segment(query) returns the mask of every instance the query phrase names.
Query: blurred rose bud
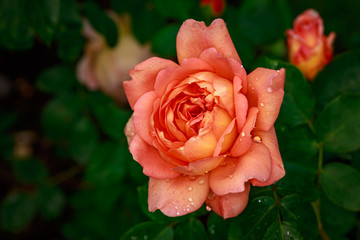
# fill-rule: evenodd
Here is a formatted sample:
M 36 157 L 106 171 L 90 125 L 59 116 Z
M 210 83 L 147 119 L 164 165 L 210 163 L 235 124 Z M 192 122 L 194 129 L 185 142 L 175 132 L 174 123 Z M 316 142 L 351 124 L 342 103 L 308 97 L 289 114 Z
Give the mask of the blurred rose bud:
M 93 29 L 89 22 L 85 19 L 83 32 L 87 40 L 87 42 L 84 50 L 84 54 L 80 60 L 77 67 L 77 76 L 80 81 L 81 82 L 86 85 L 89 90 L 100 90 L 115 99 L 120 104 L 126 104 L 127 102 L 122 85 L 122 81 L 129 79 L 129 70 L 133 68 L 139 61 L 143 61 L 151 56 L 150 50 L 150 46 L 140 44 L 131 33 L 130 18 L 128 15 L 118 15 L 113 12 L 109 12 L 110 16 L 117 25 L 120 36 L 115 47 L 111 48 L 107 45 L 105 38 Z
M 322 70 L 324 66 L 328 64 L 331 60 L 333 55 L 333 44 L 335 37 L 335 33 L 331 32 L 327 38 L 324 34 L 324 30 L 323 21 L 317 11 L 309 9 L 297 17 L 294 22 L 294 29 L 290 29 L 286 31 L 287 39 L 287 43 L 289 51 L 289 56 L 290 62 L 298 67 L 309 81 L 313 80 L 317 73 Z
M 200 5 L 201 6 L 206 7 L 206 6 L 210 7 L 211 12 L 213 16 L 220 16 L 224 12 L 225 6 L 225 0 L 201 0 Z

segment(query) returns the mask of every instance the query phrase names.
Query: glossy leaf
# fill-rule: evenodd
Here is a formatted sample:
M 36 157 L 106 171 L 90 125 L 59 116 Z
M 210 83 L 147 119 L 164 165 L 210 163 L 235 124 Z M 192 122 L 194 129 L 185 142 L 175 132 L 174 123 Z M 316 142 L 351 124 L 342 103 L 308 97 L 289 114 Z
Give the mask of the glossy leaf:
M 2 0 L 0 3 L 1 14 L 0 21 L 0 46 L 10 50 L 25 50 L 31 48 L 33 44 L 33 38 L 29 24 L 25 14 L 27 10 L 24 6 L 26 0 Z
M 113 142 L 104 142 L 96 147 L 92 153 L 89 160 L 89 164 L 85 174 L 85 179 L 95 185 L 112 184 L 121 181 L 124 177 L 127 171 L 127 161 L 130 161 L 129 154 L 127 154 L 128 151 L 126 146 Z
M 174 235 L 174 239 L 177 240 L 181 240 L 185 239 L 190 240 L 196 240 L 201 239 L 205 240 L 208 239 L 206 231 L 201 221 L 195 218 L 191 218 L 189 219 L 184 221 L 180 223 L 175 226 Z
M 58 94 L 64 93 L 68 91 L 73 87 L 77 80 L 75 76 L 74 71 L 68 67 L 63 65 L 57 65 L 42 72 L 39 76 L 36 83 L 38 89 L 47 93 Z
M 322 188 L 326 196 L 333 202 L 339 206 L 351 211 L 360 211 L 360 172 L 348 165 L 340 163 L 330 163 L 325 166 L 322 170 L 320 177 L 321 183 Z
M 229 221 L 224 220 L 223 218 L 213 212 L 211 212 L 208 218 L 207 223 L 207 227 L 209 236 L 211 240 L 217 240 L 226 239 L 227 237 L 229 225 Z
M 71 155 L 77 162 L 82 163 L 87 162 L 93 151 L 97 145 L 99 140 L 99 135 L 98 130 L 91 121 L 91 120 L 84 116 L 82 116 L 75 124 L 74 122 L 73 128 L 69 136 L 69 151 Z
M 263 239 L 266 240 L 276 240 L 280 239 L 287 240 L 299 240 L 303 239 L 303 238 L 297 230 L 296 227 L 291 224 L 287 222 L 274 222 L 268 230 L 265 235 Z
M 38 203 L 39 209 L 41 213 L 42 216 L 46 219 L 52 219 L 56 218 L 60 216 L 63 210 L 65 203 L 65 197 L 61 190 L 59 188 L 55 187 L 49 187 L 45 186 L 47 187 L 43 187 L 39 190 Z
M 131 228 L 126 234 L 121 237 L 121 240 L 143 239 L 165 240 L 172 240 L 173 238 L 174 233 L 172 227 L 158 222 L 144 222 Z
M 356 51 L 351 51 L 338 55 L 318 74 L 314 80 L 313 85 L 314 92 L 318 101 L 319 108 L 323 107 L 332 100 L 338 96 L 344 93 L 360 93 L 360 50 L 354 50 Z
M 315 123 L 316 134 L 318 135 L 318 139 L 322 142 L 326 151 L 340 153 L 353 151 L 360 148 L 360 141 L 357 141 L 360 135 L 360 94 L 345 94 L 347 95 L 342 95 L 330 102 L 319 115 Z
M 29 23 L 39 37 L 49 46 L 50 46 L 52 40 L 55 34 L 58 24 L 59 20 L 60 6 L 61 0 L 34 0 L 32 1 L 25 1 L 25 7 Z
M 83 6 L 85 11 L 86 16 L 95 30 L 104 36 L 107 42 L 110 47 L 114 47 L 116 44 L 119 38 L 121 37 L 117 27 L 113 20 L 106 14 L 104 10 L 101 9 L 99 5 L 94 2 L 94 1 L 89 0 L 85 2 Z
M 79 11 L 77 2 L 70 0 L 61 0 L 61 6 L 59 20 L 59 27 L 55 36 L 57 44 L 57 54 L 62 60 L 71 62 L 77 60 L 83 50 L 84 43 L 85 41 L 82 35 L 82 29 L 83 29 L 81 17 Z
M 30 195 L 22 192 L 13 192 L 8 194 L 2 203 L 0 211 L 1 217 L 1 225 L 3 229 L 10 231 L 18 231 L 26 227 L 30 223 L 34 216 L 36 212 L 36 200 L 34 195 Z
M 179 26 L 177 25 L 170 25 L 164 28 L 155 35 L 152 40 L 152 51 L 164 57 L 172 57 L 176 56 L 176 39 L 177 33 L 179 30 Z M 166 46 L 166 48 L 163 47 Z

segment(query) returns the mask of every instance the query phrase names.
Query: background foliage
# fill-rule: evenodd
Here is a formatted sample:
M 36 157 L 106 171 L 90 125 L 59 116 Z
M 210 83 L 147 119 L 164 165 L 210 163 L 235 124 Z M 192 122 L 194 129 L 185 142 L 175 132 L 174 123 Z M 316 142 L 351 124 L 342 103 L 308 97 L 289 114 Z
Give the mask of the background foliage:
M 228 1 L 223 17 L 247 72 L 259 66 L 277 69 L 286 68 L 285 96 L 276 127 L 281 152 L 287 173 L 285 177 L 274 185 L 263 188 L 252 188 L 248 206 L 238 217 L 224 221 L 216 214 L 207 212 L 204 207 L 191 215 L 170 219 L 157 211 L 151 214 L 147 210 L 147 180 L 138 164 L 132 160 L 123 131 L 131 112 L 129 106 L 120 106 L 101 92 L 90 92 L 78 82 L 75 74 L 76 64 L 83 51 L 85 40 L 82 35 L 82 18 L 86 16 L 97 31 L 104 35 L 109 45 L 113 46 L 120 35 L 105 11 L 110 8 L 119 13 L 128 12 L 132 17 L 133 34 L 142 43 L 151 43 L 153 52 L 159 56 L 176 60 L 175 37 L 184 19 L 192 18 L 210 23 L 214 18 L 208 8 L 200 6 L 197 0 L 170 1 L 166 0 L 99 1 L 49 0 L 1 0 L 0 7 L 0 201 L 0 239 L 252 239 L 360 239 L 360 49 L 360 23 L 357 12 L 360 7 L 360 2 L 356 0 L 337 1 L 283 0 L 258 0 Z M 334 59 L 316 78 L 312 84 L 308 83 L 297 68 L 288 63 L 284 31 L 291 27 L 295 17 L 308 8 L 317 9 L 324 20 L 326 34 L 333 30 L 337 34 Z

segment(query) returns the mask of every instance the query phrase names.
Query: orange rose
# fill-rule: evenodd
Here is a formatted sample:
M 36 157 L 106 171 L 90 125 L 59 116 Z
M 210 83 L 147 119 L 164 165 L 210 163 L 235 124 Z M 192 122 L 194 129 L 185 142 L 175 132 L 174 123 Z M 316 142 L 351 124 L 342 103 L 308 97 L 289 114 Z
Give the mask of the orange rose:
M 83 56 L 80 60 L 77 67 L 77 74 L 79 81 L 86 85 L 89 90 L 101 90 L 119 102 L 123 104 L 127 103 L 122 84 L 123 81 L 129 78 L 128 72 L 139 62 L 151 57 L 149 46 L 144 46 L 140 45 L 131 33 L 130 28 L 130 19 L 128 15 L 117 16 L 114 12 L 110 12 L 109 15 L 117 25 L 121 36 L 113 49 L 108 46 L 104 37 L 95 31 L 87 20 L 84 21 L 84 34 L 88 39 Z
M 331 32 L 327 38 L 324 34 L 324 30 L 323 21 L 318 13 L 314 9 L 309 9 L 297 17 L 294 22 L 294 29 L 290 29 L 286 31 L 287 39 L 287 43 L 289 51 L 289 56 L 290 62 L 298 67 L 303 73 L 307 79 L 312 80 L 322 68 L 331 61 L 333 53 L 333 44 L 335 37 L 335 33 Z
M 125 133 L 128 138 L 130 151 L 137 162 L 142 165 L 144 174 L 150 177 L 148 202 L 150 211 L 160 210 L 168 216 L 179 216 L 195 211 L 205 203 L 218 214 L 225 218 L 233 217 L 239 214 L 247 204 L 250 185 L 259 186 L 267 186 L 282 178 L 285 174 L 273 125 L 278 115 L 284 93 L 283 89 L 285 73 L 284 68 L 277 71 L 259 67 L 247 76 L 223 20 L 217 19 L 207 28 L 203 22 L 188 20 L 184 22 L 178 33 L 177 40 L 177 52 L 179 64 L 168 60 L 155 57 L 142 62 L 129 72 L 133 80 L 124 82 L 124 88 L 130 104 L 134 112 L 125 129 Z

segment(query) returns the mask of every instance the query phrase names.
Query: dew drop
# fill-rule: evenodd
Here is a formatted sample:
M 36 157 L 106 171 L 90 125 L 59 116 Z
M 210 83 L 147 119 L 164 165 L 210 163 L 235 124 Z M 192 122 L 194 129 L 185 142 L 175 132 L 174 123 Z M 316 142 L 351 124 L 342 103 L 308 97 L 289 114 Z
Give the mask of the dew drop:
M 180 214 L 180 212 L 176 212 L 176 215 L 179 216 Z
M 246 135 L 244 131 L 243 133 L 242 131 L 241 136 L 245 137 L 245 135 Z
M 207 206 L 206 205 L 206 210 L 209 211 L 211 211 L 211 207 Z
M 264 105 L 264 103 L 259 103 L 261 104 L 259 105 L 263 107 Z
M 189 202 L 192 202 L 193 200 L 190 196 L 188 199 Z
M 254 136 L 253 139 L 254 142 L 257 143 L 261 143 L 262 141 L 261 137 L 259 136 Z
M 188 191 L 192 191 L 193 189 L 194 188 L 190 187 L 189 186 Z
M 146 235 L 144 235 L 144 240 L 147 240 L 148 238 L 148 236 Z
M 261 200 L 259 198 L 258 202 L 261 203 Z
M 190 174 L 189 179 L 193 181 L 194 180 L 196 179 L 196 176 L 192 175 L 191 176 Z
M 187 208 L 186 211 L 189 212 L 190 210 L 190 208 Z
M 206 180 L 203 179 L 199 180 L 199 184 L 201 184 L 201 185 L 205 183 L 205 181 Z
M 267 91 L 271 93 L 272 91 L 273 93 L 273 90 L 270 86 L 269 88 L 268 86 Z

